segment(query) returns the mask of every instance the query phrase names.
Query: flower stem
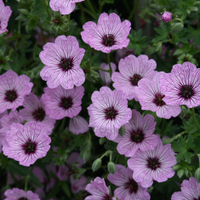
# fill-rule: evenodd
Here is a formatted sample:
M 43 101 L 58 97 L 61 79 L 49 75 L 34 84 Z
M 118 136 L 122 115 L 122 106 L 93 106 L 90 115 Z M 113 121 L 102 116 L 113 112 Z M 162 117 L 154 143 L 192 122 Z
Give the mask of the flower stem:
M 30 175 L 28 174 L 26 178 L 25 187 L 24 191 L 27 192 L 28 184 L 28 183 L 30 179 Z
M 106 151 L 100 158 L 101 159 L 105 156 L 110 155 L 108 154 L 112 154 L 112 151 L 110 150 Z
M 131 21 L 136 9 L 138 5 L 140 0 L 137 0 L 131 13 L 128 19 L 130 21 Z
M 50 19 L 51 17 L 51 15 L 49 11 L 45 0 L 42 0 L 45 7 L 45 9 L 49 17 Z
M 192 109 L 192 113 L 193 119 L 197 128 L 199 131 L 200 133 L 200 127 L 198 123 L 196 118 L 195 113 L 194 106 Z
M 96 19 L 97 14 L 92 5 L 90 1 L 91 0 L 86 0 L 86 2 L 88 5 L 90 9 L 95 17 Z
M 109 66 L 109 71 L 111 77 L 112 74 L 112 70 L 110 60 L 110 53 L 108 53 L 107 56 L 107 58 Z

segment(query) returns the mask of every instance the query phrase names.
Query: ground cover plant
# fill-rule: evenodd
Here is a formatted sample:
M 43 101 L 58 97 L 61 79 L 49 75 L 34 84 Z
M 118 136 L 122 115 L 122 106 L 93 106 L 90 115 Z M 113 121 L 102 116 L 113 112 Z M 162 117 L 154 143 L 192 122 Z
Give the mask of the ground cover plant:
M 200 200 L 200 71 L 199 67 L 200 59 L 200 28 L 199 24 L 200 14 L 200 1 L 192 0 L 138 0 L 132 1 L 118 0 L 0 0 L 0 180 L 0 199 L 13 200 L 131 200 Z

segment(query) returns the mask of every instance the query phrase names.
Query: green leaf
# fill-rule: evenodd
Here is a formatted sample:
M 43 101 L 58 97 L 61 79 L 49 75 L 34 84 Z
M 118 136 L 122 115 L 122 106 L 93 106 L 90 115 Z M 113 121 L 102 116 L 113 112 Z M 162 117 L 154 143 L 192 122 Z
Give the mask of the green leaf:
M 41 22 L 44 22 L 47 18 L 48 17 L 47 13 L 45 9 L 44 2 L 43 4 L 42 0 L 35 0 L 35 7 L 36 11 L 39 16 Z

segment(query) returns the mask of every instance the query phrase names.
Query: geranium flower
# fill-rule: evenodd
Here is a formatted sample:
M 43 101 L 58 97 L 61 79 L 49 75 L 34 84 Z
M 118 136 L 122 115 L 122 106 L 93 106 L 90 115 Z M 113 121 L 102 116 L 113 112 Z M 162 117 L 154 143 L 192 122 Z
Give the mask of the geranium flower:
M 24 98 L 24 102 L 23 103 L 24 109 L 21 109 L 19 112 L 20 116 L 21 116 L 27 121 L 32 121 L 41 122 L 45 124 L 51 128 L 52 130 L 54 127 L 55 119 L 50 118 L 46 113 L 44 104 L 35 94 L 31 93 L 31 94 Z
M 33 193 L 32 191 L 28 191 L 26 192 L 23 190 L 16 188 L 12 188 L 14 189 L 10 189 L 6 190 L 4 194 L 7 197 L 3 200 L 40 200 L 37 194 Z
M 192 177 L 188 180 L 184 180 L 181 185 L 181 192 L 175 192 L 172 196 L 171 200 L 199 200 L 200 198 L 200 183 L 197 182 L 195 178 Z
M 114 72 L 112 75 L 113 86 L 114 88 L 123 92 L 128 100 L 132 100 L 134 97 L 137 101 L 137 97 L 135 93 L 135 88 L 139 87 L 138 86 L 138 83 L 141 79 L 145 78 L 149 78 L 150 79 L 154 76 L 156 72 L 154 71 L 157 65 L 155 61 L 152 59 L 148 60 L 148 56 L 144 55 L 139 55 L 141 56 L 137 57 L 133 55 L 130 55 L 125 58 L 120 60 L 119 62 L 118 69 L 119 67 L 119 72 Z
M 150 150 L 154 149 L 157 144 L 157 136 L 153 134 L 153 133 L 155 129 L 156 122 L 154 122 L 154 118 L 152 115 L 148 114 L 144 116 L 144 119 L 142 116 L 138 111 L 134 110 L 132 112 L 132 117 L 129 122 L 125 125 L 125 133 L 122 138 L 121 137 L 117 146 L 117 151 L 121 154 L 125 154 L 126 157 L 132 157 L 139 148 L 142 151 Z
M 51 140 L 49 136 L 48 137 L 49 131 L 44 124 L 35 122 L 28 122 L 24 125 L 17 123 L 15 123 L 10 126 L 10 130 L 7 131 L 6 139 L 8 144 L 3 146 L 3 153 L 10 158 L 12 158 L 17 161 L 19 161 L 19 165 L 29 166 L 34 163 L 38 159 L 46 156 L 47 153 L 50 148 L 50 144 Z
M 72 36 L 67 36 L 61 35 L 63 36 L 59 36 L 55 39 L 55 43 L 48 43 L 43 46 L 43 50 L 39 55 L 39 56 L 41 60 L 45 65 L 45 67 L 41 70 L 40 75 L 43 80 L 47 81 L 47 84 L 49 88 L 55 88 L 60 85 L 64 88 L 67 89 L 71 89 L 75 86 L 79 86 L 83 84 L 85 80 L 85 75 L 83 71 L 80 67 L 80 64 L 82 59 L 84 55 L 85 50 L 81 48 L 79 48 L 79 44 L 76 38 Z
M 109 15 L 106 13 L 102 13 L 99 18 L 97 24 L 95 23 L 90 21 L 85 23 L 83 26 L 84 31 L 81 34 L 83 41 L 88 44 L 93 48 L 99 51 L 101 51 L 105 53 L 110 53 L 112 49 L 113 50 L 117 49 L 121 49 L 128 46 L 130 40 L 126 38 L 129 34 L 131 27 L 130 28 L 131 24 L 128 20 L 124 20 L 122 23 L 120 18 L 117 14 L 113 13 L 109 14 Z
M 51 89 L 47 87 L 48 88 L 44 88 L 45 95 L 44 93 L 41 98 L 45 105 L 45 108 L 46 112 L 51 118 L 56 119 L 61 119 L 65 117 L 69 117 L 72 118 L 77 115 L 78 115 L 82 108 L 81 109 L 81 105 L 82 101 L 81 100 L 84 94 L 84 87 L 82 86 L 77 87 L 73 89 L 67 90 L 60 86 L 56 87 L 58 88 Z
M 122 165 L 116 165 L 117 170 L 116 170 L 115 174 L 109 174 L 107 178 L 109 181 L 118 187 L 114 192 L 114 196 L 119 198 L 117 199 L 120 200 L 150 200 L 150 196 L 148 192 L 147 193 L 147 188 L 143 188 L 140 184 L 140 183 L 135 181 L 132 176 L 133 172 L 131 169 L 127 168 Z
M 0 76 L 0 113 L 4 112 L 5 110 L 10 109 L 14 110 L 18 107 L 22 105 L 24 100 L 24 97 L 30 93 L 33 86 L 33 83 L 30 82 L 30 78 L 28 76 L 24 75 L 19 76 L 13 71 L 7 71 L 7 72 Z
M 176 159 L 175 154 L 170 144 L 167 144 L 163 146 L 162 142 L 160 138 L 158 138 L 158 145 L 152 150 L 143 151 L 139 150 L 128 160 L 128 167 L 133 170 L 133 179 L 138 182 L 140 182 L 143 187 L 149 187 L 153 184 L 153 180 L 155 180 L 159 182 L 163 182 L 167 180 L 169 178 L 173 177 L 175 173 L 172 168 L 176 163 Z
M 131 117 L 131 109 L 127 108 L 127 101 L 123 95 L 124 94 L 120 91 L 116 91 L 118 90 L 111 91 L 111 89 L 107 87 L 101 87 L 99 92 L 97 91 L 93 92 L 91 99 L 93 103 L 87 108 L 90 116 L 89 122 L 89 126 L 94 128 L 95 135 L 99 137 L 104 137 L 106 136 L 109 140 L 113 140 L 117 137 L 119 128 L 129 121 Z
M 85 198 L 85 200 L 115 200 L 117 199 L 113 197 L 113 198 L 110 196 L 108 187 L 106 186 L 105 181 L 103 178 L 97 177 L 96 177 L 93 182 L 91 179 L 91 183 L 90 183 L 86 186 L 85 190 L 91 194 L 91 195 Z
M 198 68 L 193 64 L 189 62 L 184 62 L 183 65 L 179 64 L 174 65 L 173 68 L 170 73 L 163 75 L 160 78 L 160 86 L 162 91 L 165 96 L 162 100 L 166 102 L 166 104 L 173 105 L 185 105 L 190 108 L 195 107 L 200 105 L 200 69 Z
M 157 72 L 152 79 L 149 79 L 145 78 L 139 81 L 138 86 L 135 90 L 135 93 L 142 107 L 141 109 L 144 110 L 150 110 L 157 113 L 156 114 L 156 115 L 161 118 L 165 118 L 168 119 L 172 117 L 172 116 L 175 117 L 179 115 L 181 111 L 181 108 L 177 105 L 172 104 L 165 101 L 165 96 L 160 87 L 160 76 L 163 74 L 164 77 L 167 74 L 163 72 Z
M 85 0 L 50 0 L 50 3 L 49 4 L 52 10 L 55 11 L 59 11 L 60 9 L 60 13 L 63 15 L 67 15 L 71 13 L 75 8 L 75 3 L 81 2 Z
M 9 19 L 11 15 L 12 11 L 9 6 L 5 6 L 3 2 L 3 0 L 0 0 L 0 34 L 5 33 L 3 32 L 9 31 L 5 28 L 7 28 Z

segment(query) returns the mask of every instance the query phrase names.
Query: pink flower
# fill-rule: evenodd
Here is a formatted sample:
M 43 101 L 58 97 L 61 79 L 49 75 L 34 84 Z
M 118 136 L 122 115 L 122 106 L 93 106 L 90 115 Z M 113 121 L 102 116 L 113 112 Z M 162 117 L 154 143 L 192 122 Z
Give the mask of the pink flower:
M 108 72 L 104 72 L 106 71 L 99 70 L 99 72 L 100 76 L 103 81 L 103 83 L 107 86 L 110 84 L 111 80 L 110 73 Z M 106 70 L 109 70 L 109 64 L 103 63 L 102 63 L 99 68 Z M 116 70 L 116 66 L 115 64 L 111 62 L 112 73 Z
M 77 135 L 80 134 L 87 132 L 89 130 L 89 126 L 87 121 L 82 117 L 78 115 L 70 119 L 69 124 L 69 131 L 70 131 L 75 134 Z
M 7 28 L 9 19 L 11 15 L 12 11 L 9 6 L 5 6 L 3 2 L 3 0 L 0 0 L 0 34 L 5 33 L 3 32 L 9 31 L 5 28 Z
M 127 168 L 122 165 L 116 165 L 117 171 L 116 170 L 115 174 L 109 174 L 107 178 L 109 181 L 118 187 L 114 192 L 114 196 L 118 197 L 118 200 L 150 200 L 150 196 L 148 192 L 147 193 L 147 188 L 143 188 L 140 184 L 141 183 L 136 182 L 132 177 L 133 172 L 131 169 Z
M 160 85 L 162 82 L 162 80 L 160 84 L 160 77 L 162 73 L 165 78 L 166 74 L 167 73 L 161 72 L 157 72 L 155 76 L 151 79 L 143 79 L 138 83 L 138 87 L 135 89 L 135 93 L 137 96 L 142 107 L 141 109 L 144 110 L 150 110 L 157 113 L 156 114 L 156 115 L 161 118 L 165 118 L 168 119 L 172 117 L 172 116 L 175 117 L 179 115 L 181 111 L 180 107 L 177 105 L 173 105 L 165 101 L 165 96 L 161 89 L 160 90 Z
M 172 19 L 172 13 L 165 11 L 162 15 L 162 21 L 165 22 L 170 22 Z
M 45 124 L 51 128 L 49 129 L 53 129 L 54 127 L 55 119 L 50 118 L 46 113 L 44 104 L 35 94 L 31 93 L 26 98 L 25 96 L 23 104 L 24 108 L 19 111 L 19 113 L 26 121 L 32 121 L 41 122 Z
M 182 184 L 181 185 L 181 192 L 175 192 L 172 196 L 171 200 L 196 200 L 200 199 L 200 183 L 197 182 L 195 178 L 192 177 L 188 180 L 184 180 Z
M 46 112 L 49 116 L 50 117 L 54 119 L 61 119 L 65 117 L 69 117 L 72 118 L 77 115 L 78 115 L 82 108 L 81 109 L 81 105 L 82 101 L 81 100 L 84 94 L 84 87 L 82 86 L 77 87 L 73 89 L 67 90 L 66 90 L 60 86 L 56 87 L 58 88 L 51 89 L 47 87 L 48 88 L 44 88 L 45 95 L 44 93 L 41 98 L 45 105 L 45 108 Z
M 67 15 L 71 13 L 75 8 L 75 3 L 81 2 L 85 0 L 66 0 L 68 1 L 64 0 L 50 0 L 50 3 L 49 4 L 52 10 L 55 11 L 59 11 L 60 9 L 60 13 L 63 15 Z
M 135 153 L 133 157 L 128 160 L 128 167 L 134 171 L 133 174 L 133 179 L 138 182 L 140 182 L 143 187 L 149 187 L 153 184 L 153 180 L 155 180 L 159 182 L 163 182 L 167 180 L 169 178 L 173 177 L 175 173 L 172 169 L 172 168 L 176 163 L 175 153 L 174 152 L 170 144 L 164 145 L 164 147 L 160 138 L 158 138 L 158 145 L 152 150 L 143 151 L 139 150 Z
M 95 23 L 90 21 L 85 23 L 83 26 L 84 31 L 81 34 L 83 41 L 88 44 L 93 48 L 99 51 L 101 51 L 105 53 L 110 53 L 112 49 L 113 50 L 117 49 L 121 49 L 128 46 L 130 40 L 126 38 L 129 34 L 131 27 L 130 28 L 131 24 L 128 20 L 124 20 L 122 23 L 120 18 L 117 14 L 113 13 L 109 14 L 109 15 L 106 13 L 102 13 L 99 18 L 97 24 Z
M 0 113 L 4 112 L 6 109 L 10 109 L 14 110 L 18 107 L 22 105 L 24 100 L 24 97 L 30 93 L 33 86 L 33 83 L 30 82 L 30 78 L 28 76 L 24 75 L 19 76 L 13 71 L 7 71 L 7 72 L 0 76 Z
M 41 70 L 40 75 L 43 80 L 47 81 L 47 84 L 49 88 L 55 88 L 60 85 L 64 88 L 67 89 L 71 89 L 75 86 L 79 86 L 83 84 L 85 80 L 85 75 L 83 71 L 80 67 L 80 64 L 82 59 L 84 55 L 85 50 L 81 48 L 79 48 L 79 44 L 77 40 L 74 36 L 69 36 L 67 37 L 63 35 L 59 36 L 55 39 L 55 43 L 48 43 L 43 46 L 43 50 L 39 55 L 39 56 L 41 60 L 45 65 L 45 67 Z
M 88 112 L 90 116 L 89 122 L 89 126 L 94 128 L 95 135 L 99 137 L 104 137 L 106 136 L 109 140 L 113 140 L 117 137 L 119 128 L 129 121 L 131 117 L 131 109 L 128 108 L 127 101 L 123 95 L 124 94 L 120 91 L 116 91 L 118 90 L 111 91 L 111 89 L 107 87 L 101 87 L 99 92 L 97 91 L 93 92 L 91 99 L 93 103 L 88 108 Z
M 71 189 L 72 193 L 76 194 L 81 191 L 84 191 L 87 184 L 87 178 L 84 176 L 80 176 L 82 177 L 78 179 L 74 179 L 72 174 L 70 177 Z
M 119 68 L 119 72 L 114 72 L 112 75 L 113 86 L 114 88 L 123 92 L 128 100 L 132 100 L 134 97 L 137 101 L 137 97 L 135 93 L 135 88 L 139 87 L 138 86 L 138 82 L 142 79 L 147 78 L 151 79 L 154 75 L 156 72 L 154 71 L 156 67 L 156 62 L 152 59 L 148 60 L 148 56 L 144 55 L 139 55 L 141 56 L 137 57 L 133 55 L 130 55 L 125 58 L 120 60 L 118 68 Z
M 173 105 L 185 105 L 190 108 L 195 107 L 200 105 L 200 69 L 198 68 L 193 64 L 189 62 L 184 62 L 183 65 L 179 64 L 174 65 L 173 68 L 170 73 L 163 75 L 160 78 L 160 86 L 162 91 L 165 96 L 163 99 L 166 103 L 166 104 Z
M 26 192 L 23 190 L 16 188 L 12 188 L 14 189 L 9 189 L 5 191 L 4 195 L 6 196 L 5 200 L 18 200 L 22 199 L 31 200 L 40 200 L 37 194 L 33 193 L 32 191 L 28 191 Z
M 105 181 L 103 178 L 97 177 L 96 177 L 93 182 L 91 179 L 91 183 L 90 183 L 86 186 L 85 190 L 91 194 L 91 195 L 85 198 L 85 200 L 115 200 L 117 199 L 113 197 L 113 198 L 110 196 L 108 187 L 106 186 Z
M 138 111 L 134 110 L 132 112 L 132 117 L 129 122 L 125 125 L 125 133 L 121 139 L 120 140 L 117 146 L 117 149 L 120 154 L 125 154 L 126 157 L 132 157 L 139 148 L 142 151 L 150 150 L 154 149 L 157 144 L 157 136 L 153 134 L 153 133 L 155 129 L 156 122 L 154 122 L 154 118 L 152 115 L 148 114 L 144 116 L 144 119 L 142 116 Z
M 45 126 L 41 123 L 33 122 L 28 122 L 24 125 L 17 123 L 12 124 L 9 131 L 7 133 L 6 138 L 8 145 L 4 145 L 3 148 L 3 153 L 10 158 L 12 158 L 17 161 L 19 161 L 19 165 L 29 166 L 34 163 L 38 159 L 46 156 L 47 153 L 50 148 L 49 142 L 50 144 L 51 140 L 48 135 L 49 133 Z

